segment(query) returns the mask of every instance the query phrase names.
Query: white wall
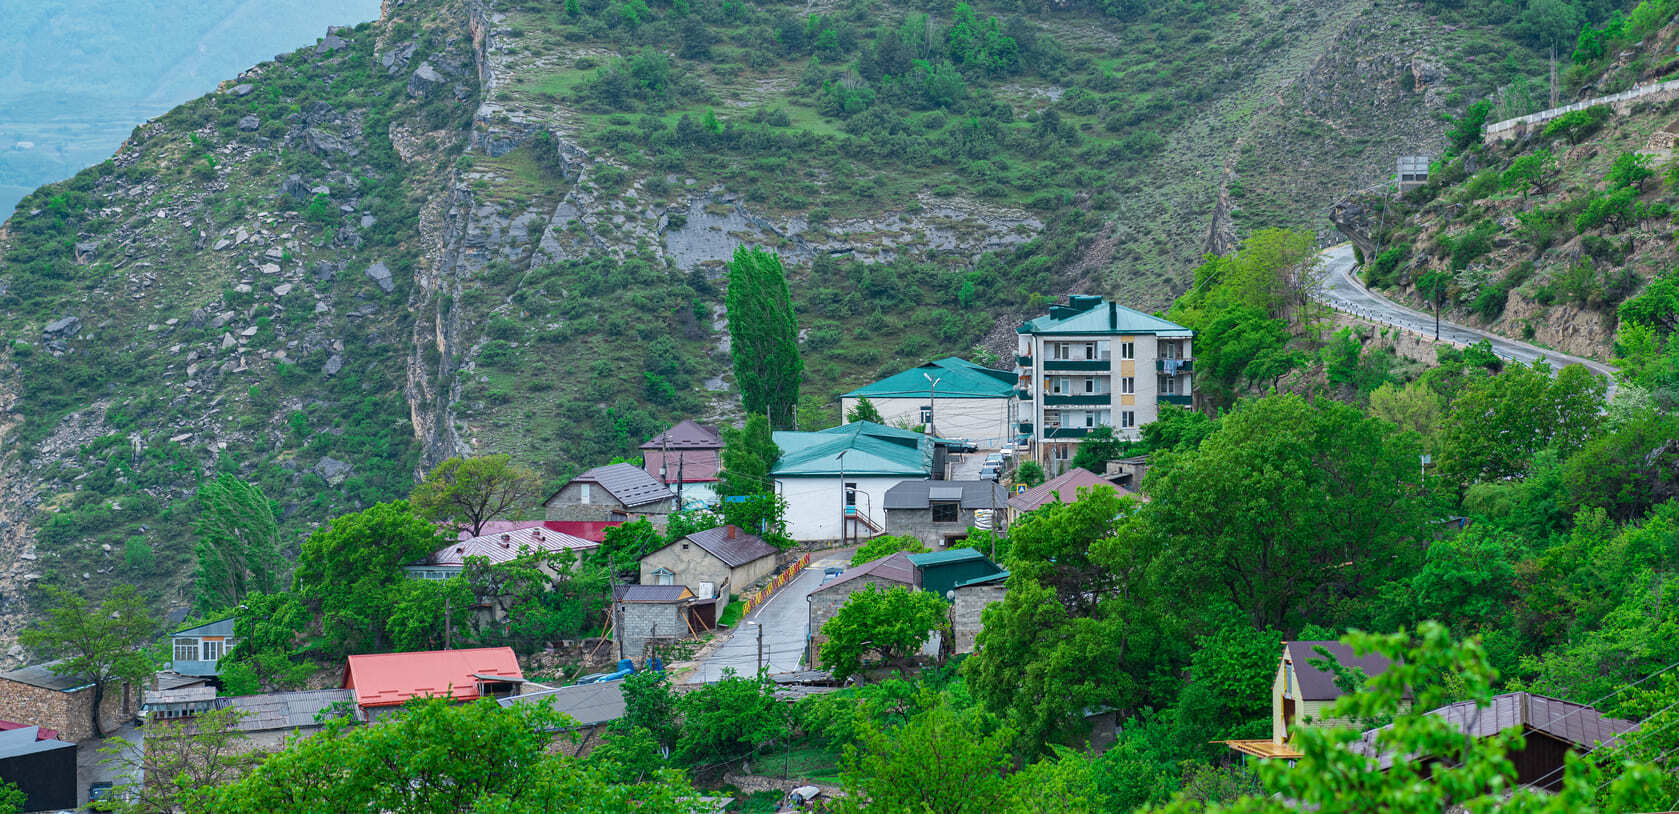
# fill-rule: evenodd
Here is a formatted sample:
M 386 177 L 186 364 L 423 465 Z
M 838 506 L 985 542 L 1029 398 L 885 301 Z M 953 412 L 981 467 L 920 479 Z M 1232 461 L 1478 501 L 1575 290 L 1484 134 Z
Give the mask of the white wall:
M 938 398 L 933 402 L 935 430 L 940 437 L 951 439 L 975 441 L 981 448 L 999 448 L 1011 439 L 1015 400 L 1010 398 Z M 887 425 L 896 425 L 902 421 L 914 426 L 921 424 L 922 408 L 930 402 L 924 396 L 905 398 L 870 398 L 870 402 L 881 414 Z M 848 415 L 856 406 L 857 398 L 842 398 L 842 414 Z
M 787 504 L 785 520 L 788 536 L 797 541 L 833 540 L 840 538 L 840 477 L 835 476 L 778 478 L 776 487 Z M 847 476 L 845 481 L 857 484 L 857 505 L 859 512 L 866 512 L 879 526 L 884 527 L 884 498 L 887 490 L 909 477 L 867 477 Z
M 682 484 L 681 489 L 682 500 L 684 504 L 700 501 L 714 508 L 718 502 L 715 482 L 707 482 L 693 482 Z M 666 484 L 673 494 L 677 494 L 677 483 Z M 678 506 L 679 510 L 684 507 Z

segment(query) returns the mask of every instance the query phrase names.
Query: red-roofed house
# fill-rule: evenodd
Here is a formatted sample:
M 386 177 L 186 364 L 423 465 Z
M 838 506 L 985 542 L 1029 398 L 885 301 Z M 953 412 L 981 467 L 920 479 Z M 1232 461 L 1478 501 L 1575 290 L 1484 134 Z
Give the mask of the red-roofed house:
M 1072 503 L 1079 499 L 1081 490 L 1094 487 L 1107 487 L 1115 489 L 1120 495 L 1133 495 L 1131 491 L 1115 485 L 1101 476 L 1082 468 L 1072 468 L 1058 476 L 1011 498 L 1008 502 L 1010 508 L 1017 516 L 1053 502 Z
M 353 691 L 362 718 L 370 720 L 417 697 L 447 697 L 460 702 L 468 702 L 483 697 L 501 698 L 518 693 L 525 680 L 513 650 L 506 647 L 455 650 L 355 655 L 348 656 L 342 687 Z
M 722 438 L 716 429 L 690 420 L 684 420 L 641 445 L 645 471 L 675 492 L 679 492 L 681 499 L 678 509 L 696 502 L 714 506 L 717 499 L 715 488 L 721 466 L 720 457 L 723 446 Z
M 492 520 L 484 522 L 480 536 L 497 535 L 504 533 L 510 533 L 537 527 L 583 539 L 596 544 L 603 543 L 606 529 L 622 525 L 624 521 L 566 521 L 544 520 Z M 456 536 L 458 540 L 464 541 L 474 538 L 469 529 L 460 529 Z

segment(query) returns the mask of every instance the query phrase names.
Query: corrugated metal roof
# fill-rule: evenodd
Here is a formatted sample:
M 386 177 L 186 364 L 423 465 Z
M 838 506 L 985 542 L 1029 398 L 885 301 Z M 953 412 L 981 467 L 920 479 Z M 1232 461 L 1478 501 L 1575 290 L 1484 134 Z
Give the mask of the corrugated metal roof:
M 245 732 L 267 731 L 316 726 L 333 717 L 340 717 L 331 711 L 336 704 L 354 704 L 355 691 L 339 689 L 272 693 L 247 696 L 236 696 L 225 699 L 225 707 L 239 710 L 243 713 L 236 728 Z
M 348 656 L 343 688 L 354 690 L 357 704 L 364 707 L 399 705 L 414 697 L 427 696 L 449 697 L 459 701 L 478 698 L 476 674 L 491 674 L 505 676 L 512 680 L 522 680 L 523 676 L 515 655 L 510 647 L 357 655 Z
M 962 547 L 953 549 L 908 555 L 909 561 L 918 568 L 978 560 L 986 560 L 985 555 L 973 547 Z
M 1007 490 L 999 484 L 991 480 L 957 481 L 906 480 L 889 488 L 885 494 L 882 504 L 885 510 L 904 509 L 927 509 L 932 500 L 961 500 L 961 508 L 974 509 L 1005 508 L 1009 502 Z M 935 491 L 952 496 L 933 497 Z
M 1323 648 L 1331 654 L 1336 662 L 1345 667 L 1355 667 L 1363 671 L 1368 678 L 1385 673 L 1391 663 L 1388 658 L 1379 654 L 1372 654 L 1361 657 L 1355 656 L 1351 647 L 1338 641 L 1294 641 L 1285 644 L 1285 649 L 1292 664 L 1301 692 L 1301 701 L 1326 701 L 1338 698 L 1344 693 L 1335 685 L 1333 673 L 1321 670 L 1311 665 L 1310 661 L 1322 658 L 1316 652 L 1316 648 Z
M 1121 495 L 1133 494 L 1128 490 L 1114 485 L 1102 477 L 1082 468 L 1075 467 L 1044 483 L 1010 499 L 1007 504 L 1020 512 L 1031 511 L 1055 500 L 1064 503 L 1077 502 L 1079 489 L 1100 486 L 1112 487 Z
M 234 631 L 234 618 L 229 618 L 208 623 L 195 627 L 177 631 L 173 636 L 232 636 Z
M 574 478 L 572 482 L 583 482 L 597 484 L 628 508 L 672 499 L 674 495 L 666 486 L 637 466 L 627 463 L 618 463 L 593 468 Z
M 217 696 L 216 688 L 209 686 L 198 686 L 177 689 L 153 691 L 145 693 L 145 701 L 146 705 L 155 704 L 167 704 L 200 702 L 214 700 Z
M 625 703 L 622 692 L 622 680 L 600 683 L 570 686 L 550 689 L 503 698 L 498 703 L 504 707 L 527 704 L 544 704 L 571 717 L 580 725 L 594 725 L 619 719 L 625 714 Z
M 955 583 L 954 588 L 959 589 L 966 587 L 977 586 L 993 583 L 1005 582 L 1010 572 L 1003 570 L 989 575 L 978 577 Z
M 1069 298 L 1070 305 L 1052 306 L 1051 314 L 1028 321 L 1018 329 L 1018 333 L 1064 335 L 1146 334 L 1189 338 L 1194 332 L 1187 327 L 1096 297 Z
M 1607 717 L 1593 707 L 1525 692 L 1513 692 L 1493 696 L 1486 707 L 1479 707 L 1475 701 L 1462 701 L 1432 710 L 1426 714 L 1443 717 L 1460 731 L 1471 737 L 1485 737 L 1516 727 L 1539 732 L 1583 750 L 1600 743 L 1614 743 L 1625 733 L 1638 727 L 1634 722 Z M 1377 755 L 1376 735 L 1388 726 L 1367 731 L 1352 747 L 1355 752 L 1368 756 Z M 1391 753 L 1380 754 L 1380 764 L 1384 769 L 1392 765 L 1394 757 Z
M 540 524 L 516 530 L 484 535 L 457 542 L 439 549 L 417 565 L 461 566 L 467 557 L 483 557 L 494 563 L 508 562 L 525 553 L 573 551 L 580 552 L 598 548 L 598 543 L 546 528 Z
M 668 448 L 672 450 L 683 449 L 722 449 L 723 442 L 718 431 L 714 428 L 686 419 L 641 445 L 641 449 L 647 450 Z
M 909 560 L 909 555 L 903 552 L 898 552 L 845 570 L 834 579 L 812 591 L 812 594 L 822 592 L 864 576 L 872 575 L 882 579 L 900 583 L 910 587 L 919 587 L 920 581 L 919 572 Z
M 774 440 L 782 453 L 771 473 L 777 477 L 804 477 L 837 475 L 927 477 L 931 473 L 934 443 L 928 436 L 869 422 L 854 422 L 817 432 L 774 432 Z
M 1012 398 L 1018 377 L 1013 372 L 992 369 L 955 357 L 935 360 L 845 393 L 842 397 L 890 398 L 895 397 L 927 397 L 931 388 L 936 399 L 953 398 L 969 399 L 982 398 Z M 932 388 L 927 376 L 939 380 L 936 388 Z
M 62 663 L 62 659 L 28 666 L 1 673 L 0 677 L 37 687 L 63 692 L 70 692 L 94 686 L 82 675 L 58 675 L 53 671 L 53 667 Z
M 685 585 L 630 585 L 621 587 L 616 594 L 619 602 L 628 602 L 668 603 L 693 598 L 694 594 Z
M 33 725 L 0 732 L 0 759 L 10 758 L 62 749 L 76 749 L 75 744 L 48 738 L 41 738 L 39 727 Z
M 734 526 L 723 526 L 692 533 L 681 539 L 694 543 L 733 569 L 762 558 L 775 556 L 780 550 L 761 539 Z

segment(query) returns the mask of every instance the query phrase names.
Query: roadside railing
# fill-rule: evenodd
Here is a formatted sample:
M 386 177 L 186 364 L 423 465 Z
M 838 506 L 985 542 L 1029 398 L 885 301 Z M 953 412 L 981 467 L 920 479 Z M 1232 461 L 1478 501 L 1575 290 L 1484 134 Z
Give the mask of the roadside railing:
M 776 590 L 785 585 L 800 573 L 810 563 L 810 554 L 806 553 L 800 559 L 793 562 L 789 567 L 774 578 L 765 586 L 746 597 L 744 601 L 743 617 L 750 614 L 757 608 L 769 600 Z

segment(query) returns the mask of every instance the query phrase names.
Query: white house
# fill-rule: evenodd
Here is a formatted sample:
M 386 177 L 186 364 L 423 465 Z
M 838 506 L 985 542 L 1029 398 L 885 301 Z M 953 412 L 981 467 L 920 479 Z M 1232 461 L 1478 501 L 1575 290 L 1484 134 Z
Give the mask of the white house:
M 832 540 L 844 537 L 868 538 L 884 530 L 885 491 L 904 480 L 930 478 L 934 466 L 934 442 L 926 435 L 867 422 L 856 422 L 816 432 L 776 432 L 773 439 L 783 453 L 771 473 L 778 492 L 787 503 L 786 526 L 788 535 L 798 541 Z
M 952 357 L 929 362 L 841 395 L 842 415 L 849 415 L 865 397 L 888 424 L 931 425 L 928 431 L 940 437 L 967 440 L 982 448 L 999 448 L 1014 437 L 1014 426 L 1017 422 L 1016 373 L 992 369 L 958 358 Z

